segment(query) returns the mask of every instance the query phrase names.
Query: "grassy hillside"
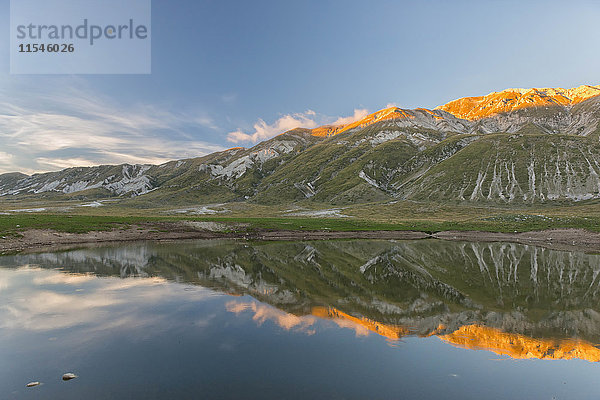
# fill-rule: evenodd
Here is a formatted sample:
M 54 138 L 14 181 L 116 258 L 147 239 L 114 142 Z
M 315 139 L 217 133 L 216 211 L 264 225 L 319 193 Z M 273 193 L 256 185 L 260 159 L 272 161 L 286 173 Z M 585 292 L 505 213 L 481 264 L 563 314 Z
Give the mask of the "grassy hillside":
M 497 134 L 484 136 L 459 151 L 453 156 L 434 166 L 415 182 L 404 196 L 410 199 L 421 200 L 505 203 L 544 203 L 554 201 L 564 202 L 590 199 L 600 196 L 600 181 L 598 177 L 600 173 L 600 145 L 597 141 L 584 137 L 561 135 L 517 134 L 511 135 Z

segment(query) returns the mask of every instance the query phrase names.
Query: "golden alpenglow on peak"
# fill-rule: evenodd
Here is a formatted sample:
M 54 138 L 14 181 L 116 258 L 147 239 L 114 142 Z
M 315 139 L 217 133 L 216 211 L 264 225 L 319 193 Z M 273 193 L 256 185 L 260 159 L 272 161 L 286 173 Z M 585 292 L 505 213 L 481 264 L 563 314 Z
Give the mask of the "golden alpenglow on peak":
M 397 107 L 390 107 L 368 115 L 361 119 L 352 123 L 343 125 L 328 125 L 316 128 L 312 130 L 313 136 L 324 137 L 336 135 L 354 128 L 358 128 L 367 126 L 383 120 L 405 118 L 409 117 L 407 110 L 403 110 Z
M 401 338 L 410 334 L 412 332 L 407 328 L 402 326 L 385 324 L 374 320 L 363 317 L 355 317 L 333 307 L 314 307 L 312 310 L 312 315 L 319 318 L 332 320 L 340 326 L 352 329 L 356 331 L 358 335 L 363 335 L 370 331 L 389 339 L 396 340 Z
M 424 117 L 428 117 L 437 120 L 441 120 L 443 117 L 439 115 L 439 112 L 422 108 L 418 108 L 413 110 L 396 107 L 389 107 L 370 114 L 359 120 L 349 124 L 341 125 L 327 125 L 312 129 L 312 135 L 319 137 L 327 137 L 332 136 L 357 128 L 363 128 L 374 124 L 380 122 L 388 120 L 400 120 L 404 119 L 409 120 L 420 120 Z
M 325 125 L 310 130 L 312 135 L 316 137 L 328 137 L 337 135 L 351 130 L 364 128 L 382 121 L 401 121 L 403 127 L 417 126 L 422 128 L 437 129 L 443 128 L 440 124 L 451 124 L 455 129 L 457 124 L 468 124 L 486 118 L 521 110 L 540 108 L 557 107 L 561 109 L 568 108 L 596 96 L 600 96 L 600 86 L 583 85 L 578 87 L 569 89 L 557 88 L 511 88 L 481 96 L 460 98 L 432 110 L 424 108 L 406 109 L 395 107 L 389 107 L 370 114 L 363 118 L 349 124 L 333 125 Z
M 528 108 L 558 106 L 572 106 L 589 98 L 600 95 L 600 85 L 596 86 L 583 85 L 576 88 L 569 89 L 555 88 L 533 88 L 529 89 L 515 88 L 508 89 L 498 92 L 493 92 L 485 96 L 467 97 L 458 99 L 436 108 L 436 110 L 442 110 L 448 112 L 458 118 L 470 120 L 477 120 L 495 115 Z
M 531 359 L 560 360 L 579 359 L 594 362 L 600 362 L 600 349 L 588 342 L 582 340 L 570 339 L 566 340 L 533 338 L 520 334 L 503 332 L 497 329 L 474 324 L 463 326 L 457 330 L 447 335 L 437 335 L 440 339 L 455 346 L 475 350 L 488 350 L 500 355 L 505 355 L 515 359 Z
M 588 341 L 576 339 L 534 338 L 522 334 L 505 332 L 499 329 L 475 324 L 462 326 L 450 333 L 444 334 L 439 332 L 447 329 L 442 324 L 435 330 L 428 334 L 418 334 L 422 337 L 436 336 L 443 341 L 457 347 L 473 350 L 485 350 L 516 359 L 528 359 L 561 360 L 578 359 L 594 362 L 600 362 L 600 349 Z M 414 327 L 386 324 L 368 318 L 352 316 L 334 307 L 313 307 L 311 314 L 315 317 L 332 320 L 341 327 L 352 329 L 360 336 L 366 336 L 370 331 L 391 340 L 397 340 L 407 336 L 416 334 Z

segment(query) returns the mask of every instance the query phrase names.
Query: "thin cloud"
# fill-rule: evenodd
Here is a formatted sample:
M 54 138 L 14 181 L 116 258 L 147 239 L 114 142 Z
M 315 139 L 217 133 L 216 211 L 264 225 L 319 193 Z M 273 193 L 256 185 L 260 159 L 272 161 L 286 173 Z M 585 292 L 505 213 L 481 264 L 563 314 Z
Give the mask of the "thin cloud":
M 368 115 L 368 110 L 366 109 L 355 109 L 353 115 L 346 117 L 341 117 L 337 119 L 337 120 L 333 122 L 333 125 L 346 125 L 355 122 L 364 118 Z
M 232 104 L 235 103 L 238 97 L 237 93 L 226 93 L 228 94 L 223 94 L 221 97 L 221 101 L 224 103 L 228 104 Z
M 75 167 L 82 167 L 91 166 L 95 165 L 94 161 L 92 160 L 79 157 L 75 158 L 63 159 L 53 159 L 44 157 L 40 157 L 36 159 L 37 164 L 44 169 L 49 170 L 58 170 Z
M 194 139 L 189 133 L 198 130 L 214 130 L 219 129 L 212 119 L 200 113 L 195 114 L 171 111 L 145 104 L 119 108 L 111 99 L 91 95 L 88 91 L 72 87 L 51 94 L 41 95 L 24 92 L 17 96 L 10 96 L 6 93 L 0 93 L 5 98 L 10 98 L 11 102 L 0 100 L 0 173 L 18 171 L 29 173 L 50 171 L 67 167 L 122 163 L 160 163 L 175 159 L 201 156 L 217 151 L 224 150 L 222 146 Z
M 298 113 L 285 115 L 277 120 L 272 124 L 267 124 L 263 119 L 259 119 L 253 126 L 254 132 L 246 133 L 240 130 L 228 133 L 227 140 L 232 143 L 249 142 L 255 143 L 259 141 L 265 140 L 292 129 L 301 127 L 306 128 L 314 128 L 318 126 L 316 121 L 314 119 L 316 112 L 309 110 L 304 113 Z
M 13 156 L 12 155 L 5 152 L 0 152 L 0 165 L 9 165 L 11 162 L 13 158 Z
M 312 110 L 308 110 L 303 113 L 288 114 L 281 117 L 271 124 L 269 124 L 260 118 L 253 126 L 253 130 L 249 132 L 238 130 L 228 133 L 227 140 L 232 143 L 255 143 L 272 138 L 280 134 L 295 128 L 304 128 L 311 129 L 319 126 L 328 124 L 339 125 L 352 123 L 363 118 L 368 115 L 368 110 L 364 109 L 355 109 L 353 115 L 345 117 L 329 117 L 318 113 Z

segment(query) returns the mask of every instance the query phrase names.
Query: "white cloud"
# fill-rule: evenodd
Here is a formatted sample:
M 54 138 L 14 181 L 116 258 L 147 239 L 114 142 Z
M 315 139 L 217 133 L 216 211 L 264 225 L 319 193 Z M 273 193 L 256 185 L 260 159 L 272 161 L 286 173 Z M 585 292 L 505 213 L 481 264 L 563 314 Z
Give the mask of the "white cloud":
M 249 132 L 245 132 L 242 130 L 237 130 L 229 133 L 227 137 L 228 141 L 234 143 L 256 143 L 260 141 L 269 139 L 294 128 L 304 128 L 311 129 L 323 125 L 333 124 L 334 125 L 348 124 L 361 119 L 368 115 L 368 110 L 364 109 L 355 109 L 353 115 L 345 117 L 329 117 L 318 113 L 312 110 L 308 110 L 303 113 L 288 114 L 281 117 L 271 124 L 266 123 L 263 119 L 259 119 L 253 126 L 253 130 Z
M 193 133 L 211 131 L 217 133 L 221 130 L 211 117 L 201 111 L 182 111 L 163 108 L 148 104 L 121 104 L 113 98 L 99 96 L 87 87 L 84 80 L 71 78 L 61 84 L 54 84 L 42 91 L 34 86 L 4 84 L 0 86 L 0 173 L 17 171 L 27 173 L 47 172 L 70 167 L 105 164 L 138 163 L 158 164 L 175 159 L 198 157 L 225 149 L 221 145 L 198 140 Z M 227 133 L 227 142 L 254 144 L 298 127 L 311 128 L 329 124 L 347 124 L 367 116 L 368 110 L 356 109 L 350 117 L 332 117 L 310 110 L 300 113 L 286 114 L 271 123 L 259 118 L 250 129 L 240 129 Z M 237 94 L 223 94 L 223 102 L 235 102 Z
M 135 105 L 124 107 L 115 104 L 113 99 L 95 96 L 87 90 L 72 88 L 56 90 L 51 95 L 25 91 L 11 97 L 6 91 L 0 92 L 0 96 L 11 101 L 0 101 L 0 172 L 20 171 L 28 173 L 49 171 L 67 167 L 125 163 L 160 163 L 175 159 L 201 156 L 224 149 L 221 146 L 197 140 L 188 133 L 199 130 L 213 130 L 218 129 L 211 118 L 201 113 L 187 113 L 162 109 L 151 105 Z
M 240 130 L 228 133 L 227 140 L 232 143 L 249 142 L 255 143 L 264 140 L 269 139 L 277 135 L 289 130 L 300 127 L 305 128 L 316 128 L 318 125 L 314 118 L 316 114 L 313 110 L 309 110 L 304 113 L 298 113 L 285 115 L 277 120 L 272 124 L 268 124 L 260 118 L 253 126 L 254 131 L 250 133 L 246 133 Z
M 357 121 L 364 118 L 368 115 L 368 110 L 366 109 L 355 109 L 353 115 L 346 117 L 341 117 L 337 119 L 337 120 L 333 122 L 333 125 L 346 125 Z
M 5 152 L 1 152 L 0 150 L 0 165 L 3 165 L 10 164 L 13 158 L 13 156 L 12 155 Z
M 97 165 L 94 160 L 79 157 L 73 158 L 67 158 L 55 159 L 44 157 L 38 157 L 35 161 L 38 166 L 43 170 L 58 170 L 75 167 L 81 167 Z

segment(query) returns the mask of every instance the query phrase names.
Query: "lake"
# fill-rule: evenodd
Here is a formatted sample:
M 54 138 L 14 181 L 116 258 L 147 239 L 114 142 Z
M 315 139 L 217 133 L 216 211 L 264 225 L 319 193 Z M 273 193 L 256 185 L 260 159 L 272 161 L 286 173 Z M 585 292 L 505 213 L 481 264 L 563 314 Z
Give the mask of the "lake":
M 0 257 L 0 398 L 12 399 L 300 399 L 600 399 L 600 255 L 507 243 L 467 243 L 429 239 L 410 241 L 365 240 L 285 242 L 261 242 L 209 240 L 166 243 L 141 242 Z M 76 373 L 77 378 L 63 382 L 63 373 Z M 37 387 L 25 387 L 29 382 L 41 382 Z

